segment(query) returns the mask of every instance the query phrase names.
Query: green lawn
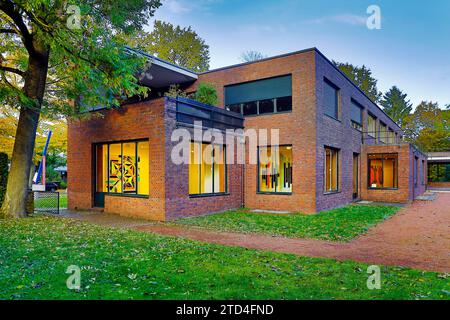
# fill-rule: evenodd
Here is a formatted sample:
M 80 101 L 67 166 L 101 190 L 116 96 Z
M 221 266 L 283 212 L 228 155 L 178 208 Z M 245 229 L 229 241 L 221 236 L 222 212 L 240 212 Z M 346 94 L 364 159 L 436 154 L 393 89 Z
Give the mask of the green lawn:
M 396 213 L 399 209 L 398 207 L 369 205 L 350 205 L 345 207 L 322 212 L 314 215 L 296 214 L 280 214 L 254 213 L 244 209 L 227 211 L 227 212 L 192 218 L 177 219 L 176 223 L 181 224 L 225 231 L 238 232 L 260 233 L 279 236 L 283 236 L 297 238 L 307 238 L 338 241 L 348 241 L 364 233 L 371 227 Z
M 208 244 L 177 238 L 157 236 L 153 234 L 95 226 L 68 219 L 43 216 L 10 221 L 0 221 L 0 299 L 449 299 L 449 282 L 445 275 L 402 268 L 381 267 L 382 290 L 370 290 L 366 288 L 367 275 L 367 265 L 353 262 L 338 262 L 328 259 L 309 258 L 286 254 L 274 253 Z M 78 265 L 81 269 L 81 291 L 67 290 L 65 271 L 69 265 Z
M 51 208 L 55 206 L 56 206 L 56 198 L 43 198 L 39 199 L 35 199 L 34 204 L 35 208 Z M 67 193 L 60 193 L 59 206 L 61 208 L 67 208 Z

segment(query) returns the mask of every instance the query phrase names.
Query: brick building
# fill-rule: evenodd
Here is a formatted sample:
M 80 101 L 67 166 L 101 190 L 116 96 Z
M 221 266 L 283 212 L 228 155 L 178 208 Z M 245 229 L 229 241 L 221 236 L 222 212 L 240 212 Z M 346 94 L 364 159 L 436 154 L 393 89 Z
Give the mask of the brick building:
M 312 213 L 347 204 L 359 199 L 407 203 L 426 190 L 426 156 L 411 145 L 403 141 L 403 133 L 400 127 L 391 119 L 321 53 L 314 48 L 279 56 L 196 74 L 150 56 L 153 63 L 143 84 L 152 88 L 152 97 L 139 102 L 126 104 L 116 110 L 94 110 L 90 120 L 74 120 L 69 123 L 68 170 L 69 209 L 88 209 L 99 207 L 107 212 L 158 220 L 168 220 L 183 216 L 205 214 L 243 206 L 253 209 Z M 238 156 L 237 147 L 244 139 L 237 134 L 234 138 L 235 146 L 230 149 L 212 139 L 200 142 L 194 136 L 190 143 L 189 162 L 181 164 L 174 163 L 171 155 L 178 142 L 171 137 L 176 129 L 184 129 L 192 135 L 198 126 L 195 121 L 201 121 L 203 130 L 210 128 L 224 132 L 229 129 L 279 130 L 279 140 L 276 146 L 257 141 L 257 149 L 251 149 L 247 140 L 245 164 L 229 161 L 229 154 L 234 161 Z M 195 92 L 200 81 L 211 83 L 216 87 L 219 99 L 217 106 L 208 106 L 187 99 L 160 98 L 169 85 L 177 84 L 188 93 Z M 252 155 L 258 161 L 250 163 Z

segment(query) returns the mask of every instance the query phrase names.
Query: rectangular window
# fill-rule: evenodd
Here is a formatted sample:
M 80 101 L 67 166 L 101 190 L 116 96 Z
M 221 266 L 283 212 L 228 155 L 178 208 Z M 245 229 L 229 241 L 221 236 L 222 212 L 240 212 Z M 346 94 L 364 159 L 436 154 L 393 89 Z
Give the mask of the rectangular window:
M 398 188 L 398 171 L 397 167 L 398 159 L 398 154 L 368 154 L 368 163 L 369 170 L 368 175 L 368 187 L 371 189 L 393 189 Z
M 336 149 L 325 147 L 325 158 L 324 177 L 325 175 L 324 181 L 325 193 L 336 192 L 338 191 L 338 174 L 339 169 L 338 160 L 338 150 Z
M 259 147 L 258 154 L 258 161 L 259 165 L 258 174 L 258 192 L 271 193 L 292 193 L 292 179 L 293 167 L 292 146 L 281 146 L 277 147 Z
M 450 163 L 429 163 L 428 166 L 428 181 L 431 182 L 450 182 Z
M 149 195 L 149 145 L 148 141 L 132 141 L 134 142 L 114 143 L 100 144 L 96 146 L 96 191 L 107 193 Z
M 425 183 L 425 162 L 426 161 L 422 160 L 421 165 L 421 181 L 422 185 L 425 185 L 426 181 Z
M 244 83 L 225 86 L 224 91 L 224 103 L 227 109 L 233 111 L 238 112 L 242 109 L 242 114 L 246 116 L 269 114 L 281 112 L 288 112 L 292 110 L 292 75 L 276 77 L 258 80 Z
M 362 131 L 362 117 L 363 107 L 357 103 L 357 102 L 352 99 L 351 102 L 351 121 L 352 127 L 360 131 Z
M 327 80 L 325 78 L 324 85 L 324 93 L 323 97 L 324 103 L 324 113 L 327 115 L 336 119 L 338 119 L 338 91 L 339 91 L 337 87 Z
M 388 136 L 387 143 L 390 144 L 395 144 L 395 132 L 393 130 L 389 129 L 388 130 Z
M 189 169 L 189 195 L 214 194 L 221 194 L 226 192 L 226 179 L 225 146 L 209 144 L 207 143 L 191 142 L 190 146 Z
M 417 185 L 418 183 L 418 175 L 419 165 L 419 161 L 418 157 L 415 157 L 414 164 L 414 184 Z
M 380 123 L 380 129 L 379 138 L 380 142 L 385 143 L 387 143 L 388 132 L 387 129 L 387 125 L 381 122 Z
M 368 135 L 371 137 L 376 139 L 376 118 L 369 114 L 368 117 Z

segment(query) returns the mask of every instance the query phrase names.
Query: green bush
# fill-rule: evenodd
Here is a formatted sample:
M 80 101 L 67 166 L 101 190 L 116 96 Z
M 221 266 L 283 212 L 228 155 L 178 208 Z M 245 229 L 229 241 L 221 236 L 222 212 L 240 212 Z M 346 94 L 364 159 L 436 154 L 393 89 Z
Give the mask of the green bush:
M 67 183 L 65 181 L 61 181 L 60 184 L 60 189 L 67 189 Z
M 205 82 L 200 82 L 194 97 L 195 100 L 201 103 L 207 104 L 209 105 L 216 106 L 218 100 L 217 91 L 213 84 Z
M 0 153 L 0 208 L 2 204 L 5 196 L 7 183 L 8 173 L 8 157 L 6 153 Z

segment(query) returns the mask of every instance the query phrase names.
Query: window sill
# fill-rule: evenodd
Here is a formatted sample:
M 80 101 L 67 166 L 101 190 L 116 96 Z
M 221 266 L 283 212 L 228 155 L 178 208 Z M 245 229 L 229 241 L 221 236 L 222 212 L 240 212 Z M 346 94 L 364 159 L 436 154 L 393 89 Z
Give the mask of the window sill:
M 368 190 L 374 190 L 389 191 L 395 191 L 400 189 L 397 188 L 375 188 L 369 187 Z
M 288 195 L 288 196 L 292 195 L 292 192 L 258 192 L 260 191 L 256 192 L 256 194 L 261 195 Z
M 149 199 L 149 195 L 145 195 L 131 194 L 113 193 L 104 193 L 106 197 L 107 196 L 119 197 L 136 198 Z
M 332 195 L 341 193 L 341 191 L 339 190 L 334 191 L 324 192 L 323 195 Z
M 325 113 L 324 114 L 326 117 L 336 121 L 340 123 L 341 123 L 343 122 L 339 119 Z
M 272 116 L 276 115 L 287 114 L 292 113 L 292 110 L 288 111 L 285 111 L 269 113 L 257 114 L 247 115 L 243 115 L 244 118 L 249 118 L 265 116 Z
M 228 196 L 231 194 L 229 193 L 211 193 L 207 194 L 193 194 L 189 195 L 189 198 L 200 198 L 215 197 L 224 196 Z

